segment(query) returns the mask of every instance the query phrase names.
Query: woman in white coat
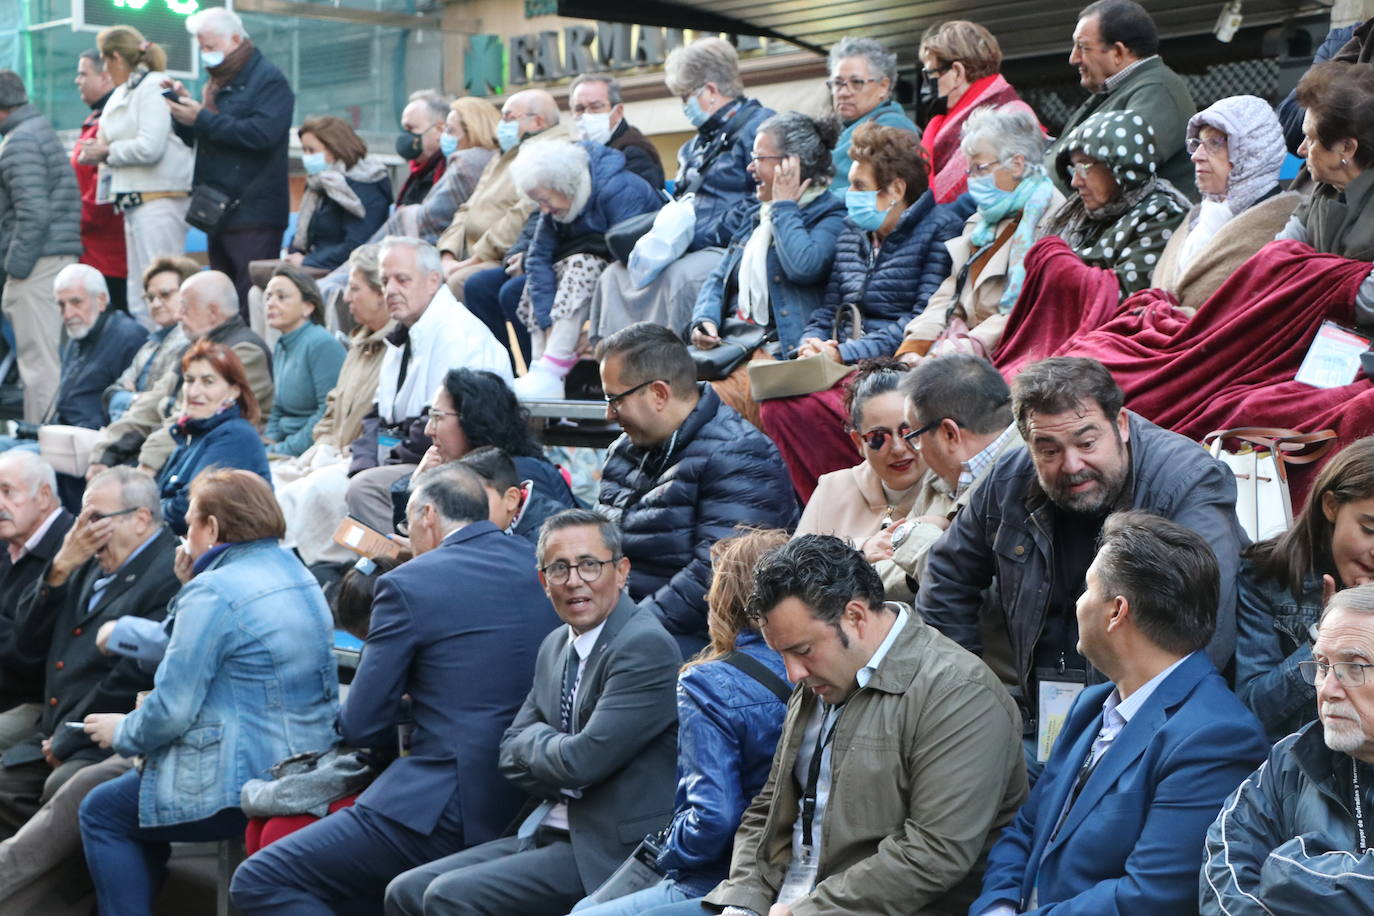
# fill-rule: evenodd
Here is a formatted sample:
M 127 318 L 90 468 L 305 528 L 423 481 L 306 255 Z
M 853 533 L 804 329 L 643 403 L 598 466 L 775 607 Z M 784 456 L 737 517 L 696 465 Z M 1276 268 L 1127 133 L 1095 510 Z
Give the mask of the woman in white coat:
M 131 313 L 147 326 L 151 326 L 141 282 L 144 269 L 158 257 L 184 254 L 187 226 L 185 221 L 195 155 L 173 132 L 167 105 L 161 95 L 167 57 L 163 49 L 129 26 L 114 26 L 97 34 L 97 48 L 116 87 L 105 108 L 97 138 L 85 142 L 80 161 L 100 165 L 100 198 L 111 200 L 124 215 L 128 269 L 128 300 Z

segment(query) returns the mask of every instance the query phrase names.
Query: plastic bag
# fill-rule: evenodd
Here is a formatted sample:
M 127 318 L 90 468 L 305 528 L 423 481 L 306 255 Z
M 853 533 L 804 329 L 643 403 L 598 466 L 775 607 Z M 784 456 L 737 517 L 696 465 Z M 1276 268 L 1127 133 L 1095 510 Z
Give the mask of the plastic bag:
M 685 253 L 695 234 L 696 215 L 692 195 L 687 195 L 683 198 L 671 201 L 663 206 L 656 215 L 653 226 L 635 245 L 627 265 L 628 274 L 634 288 L 641 289 L 649 285 L 671 264 Z

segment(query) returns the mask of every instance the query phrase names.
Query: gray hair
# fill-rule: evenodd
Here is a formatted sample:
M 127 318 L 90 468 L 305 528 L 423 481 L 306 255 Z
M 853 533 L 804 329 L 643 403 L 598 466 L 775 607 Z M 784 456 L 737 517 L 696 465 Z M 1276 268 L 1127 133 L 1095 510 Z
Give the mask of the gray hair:
M 897 55 L 889 50 L 880 42 L 872 38 L 846 36 L 832 46 L 828 56 L 828 71 L 833 77 L 841 60 L 848 58 L 863 57 L 868 61 L 870 69 L 876 78 L 888 78 L 891 87 L 895 88 L 897 72 Z
M 386 236 L 381 242 L 379 247 L 378 262 L 384 260 L 389 250 L 398 247 L 410 249 L 415 255 L 417 267 L 427 273 L 442 272 L 442 265 L 439 251 L 435 246 L 421 239 L 407 236 Z
M 380 244 L 374 243 L 360 246 L 354 249 L 348 260 L 350 271 L 356 271 L 362 274 L 369 284 L 379 291 L 383 288 L 380 275 Z
M 511 166 L 511 176 L 518 194 L 528 197 L 534 188 L 542 188 L 560 193 L 571 199 L 579 196 L 590 182 L 588 153 L 577 142 L 549 142 L 522 144 L 520 150 Z
M 28 98 L 25 86 L 22 77 L 13 70 L 5 68 L 0 70 L 0 110 L 8 110 L 27 104 Z
M 149 511 L 154 522 L 161 523 L 163 519 L 159 487 L 153 477 L 131 466 L 114 466 L 106 469 L 95 476 L 86 486 L 87 493 L 110 482 L 120 486 L 122 508 L 144 508 Z
M 239 305 L 238 294 L 233 282 L 225 273 L 213 270 L 206 270 L 189 277 L 182 285 L 182 290 L 193 289 L 200 298 L 203 306 L 213 306 L 224 321 L 238 314 Z
M 832 152 L 839 135 L 839 126 L 832 120 L 817 121 L 804 114 L 793 111 L 775 113 L 763 121 L 757 129 L 758 133 L 768 132 L 781 155 L 799 157 L 802 179 L 809 179 L 816 183 L 829 180 L 834 174 L 834 163 Z
M 622 103 L 619 81 L 609 75 L 592 73 L 578 75 L 569 86 L 569 98 L 581 84 L 587 83 L 600 83 L 606 85 L 608 100 L 611 107 Z
M 90 61 L 96 72 L 104 72 L 105 68 L 105 62 L 98 49 L 94 48 L 87 48 L 80 52 L 79 57 Z
M 1318 627 L 1328 614 L 1336 610 L 1346 610 L 1358 615 L 1374 617 L 1374 582 L 1363 585 L 1347 588 L 1336 592 L 1323 610 L 1319 618 Z
M 239 16 L 230 10 L 222 7 L 211 7 L 192 14 L 187 19 L 185 25 L 187 31 L 193 36 L 204 32 L 225 37 L 235 36 L 246 40 L 249 36 Z
M 536 547 L 537 560 L 541 568 L 544 564 L 548 539 L 558 531 L 575 527 L 596 527 L 600 532 L 604 545 L 616 561 L 623 556 L 622 534 L 618 526 L 604 515 L 592 509 L 574 508 L 560 511 L 548 517 L 541 526 Z
M 670 92 L 680 97 L 699 90 L 709 83 L 714 83 L 718 91 L 725 96 L 736 97 L 744 95 L 736 48 L 726 40 L 715 36 L 708 36 L 673 50 L 664 62 L 665 82 Z
M 1022 155 L 1028 168 L 1042 170 L 1045 145 L 1045 136 L 1039 124 L 1031 113 L 1023 108 L 990 105 L 980 107 L 973 111 L 964 123 L 961 133 L 961 148 L 965 156 L 972 157 L 981 143 L 989 143 L 998 162 L 1005 162 L 1018 155 Z
M 0 455 L 0 466 L 16 465 L 28 487 L 30 496 L 36 496 L 43 485 L 47 485 L 55 499 L 57 495 L 57 481 L 55 472 L 51 465 L 42 459 L 38 453 L 20 449 L 12 449 Z
M 489 519 L 489 503 L 480 477 L 469 467 L 453 461 L 427 470 L 417 479 L 411 498 L 418 505 L 432 505 L 443 521 L 450 525 L 464 525 Z
M 90 265 L 82 263 L 72 263 L 61 269 L 53 281 L 53 287 L 54 293 L 62 289 L 78 285 L 82 285 L 90 296 L 105 295 L 108 303 L 109 291 L 106 279 L 100 272 Z
M 426 108 L 431 112 L 438 122 L 442 123 L 447 117 L 452 105 L 453 98 L 435 89 L 423 89 L 411 93 L 406 103 L 423 102 Z

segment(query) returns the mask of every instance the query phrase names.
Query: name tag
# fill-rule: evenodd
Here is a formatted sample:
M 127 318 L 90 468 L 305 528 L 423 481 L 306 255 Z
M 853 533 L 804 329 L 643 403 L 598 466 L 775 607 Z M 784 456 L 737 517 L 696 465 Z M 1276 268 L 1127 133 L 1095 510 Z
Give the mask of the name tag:
M 1037 731 L 1036 738 L 1036 760 L 1042 763 L 1048 759 L 1063 728 L 1069 711 L 1077 697 L 1085 687 L 1084 681 L 1066 680 L 1077 672 L 1066 672 L 1063 676 L 1051 668 L 1038 681 Z
M 114 200 L 112 189 L 112 172 L 102 163 L 98 168 L 94 202 L 99 205 L 113 204 Z
M 789 905 L 811 893 L 816 885 L 818 873 L 818 859 L 813 851 L 805 849 L 800 860 L 794 860 L 789 866 L 778 894 L 777 904 Z
M 400 445 L 402 440 L 397 436 L 385 434 L 381 434 L 378 438 L 377 447 L 377 457 L 379 466 L 385 465 L 391 456 L 391 452 L 396 446 Z

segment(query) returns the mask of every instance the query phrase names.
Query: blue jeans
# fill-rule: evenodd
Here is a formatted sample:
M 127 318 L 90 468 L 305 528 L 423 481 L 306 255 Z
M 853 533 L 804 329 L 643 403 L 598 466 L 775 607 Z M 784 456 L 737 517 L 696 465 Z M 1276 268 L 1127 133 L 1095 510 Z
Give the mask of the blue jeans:
M 82 841 L 88 868 L 96 890 L 99 912 L 104 916 L 148 916 L 152 911 L 155 897 L 165 876 L 171 842 L 211 842 L 242 836 L 248 822 L 240 809 L 223 809 L 205 820 L 163 827 L 145 828 L 139 825 L 139 792 L 142 774 L 133 769 L 119 777 L 92 790 L 80 807 L 79 816 Z
M 709 916 L 720 912 L 721 907 L 709 906 L 702 903 L 703 898 L 695 898 L 684 902 L 662 905 L 650 910 L 644 910 L 642 916 Z
M 504 348 L 509 349 L 509 339 L 505 323 L 509 321 L 514 330 L 524 361 L 528 364 L 531 354 L 529 332 L 517 316 L 517 309 L 527 279 L 524 274 L 514 278 L 509 277 L 503 268 L 493 268 L 475 273 L 464 285 L 463 304 L 485 324 Z
M 675 904 L 689 899 L 687 894 L 671 879 L 665 879 L 657 884 L 634 893 L 603 903 L 591 903 L 585 899 L 577 904 L 572 911 L 580 916 L 635 916 L 651 909 L 669 904 Z

